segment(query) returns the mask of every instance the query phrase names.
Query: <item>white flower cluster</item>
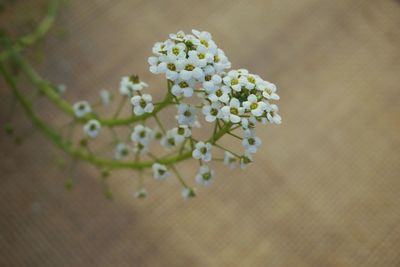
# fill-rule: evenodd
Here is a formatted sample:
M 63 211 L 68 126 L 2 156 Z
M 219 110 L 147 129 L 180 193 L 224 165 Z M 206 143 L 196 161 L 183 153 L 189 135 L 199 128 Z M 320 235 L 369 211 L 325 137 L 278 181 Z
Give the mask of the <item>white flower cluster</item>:
M 148 59 L 151 73 L 165 75 L 169 85 L 168 92 L 171 105 L 176 103 L 177 111 L 176 119 L 177 125 L 171 129 L 164 129 L 156 114 L 160 109 L 154 107 L 167 102 L 153 103 L 152 95 L 141 92 L 149 86 L 135 75 L 123 77 L 120 83 L 120 93 L 124 99 L 129 98 L 133 108 L 133 116 L 140 116 L 137 121 L 142 120 L 143 124 L 136 124 L 131 134 L 131 140 L 133 144 L 133 152 L 137 157 L 146 154 L 155 159 L 152 168 L 153 177 L 158 180 L 164 180 L 171 175 L 169 167 L 179 176 L 172 164 L 164 164 L 148 151 L 150 144 L 157 139 L 166 150 L 179 148 L 180 153 L 190 153 L 200 164 L 194 181 L 204 186 L 210 186 L 216 174 L 207 164 L 213 160 L 222 160 L 226 166 L 233 168 L 237 162 L 243 170 L 252 160 L 252 155 L 256 153 L 262 141 L 256 134 L 256 124 L 281 124 L 281 118 L 278 112 L 278 106 L 271 102 L 279 100 L 276 86 L 257 75 L 250 73 L 246 69 L 230 70 L 231 64 L 225 54 L 214 42 L 210 33 L 203 31 L 192 30 L 192 34 L 186 34 L 181 31 L 175 34 L 170 34 L 166 41 L 156 43 L 152 50 L 153 55 Z M 215 125 L 214 134 L 219 130 L 223 129 L 227 133 L 241 140 L 243 151 L 238 154 L 219 145 L 217 141 L 221 136 L 217 138 L 212 137 L 206 141 L 197 140 L 192 135 L 193 129 L 200 126 L 198 115 L 198 108 L 204 116 L 204 120 Z M 79 101 L 73 107 L 76 118 L 84 118 L 87 114 L 92 112 L 90 105 L 85 101 Z M 101 126 L 98 120 L 89 120 L 84 127 L 84 131 L 89 137 L 94 138 L 98 135 Z M 127 144 L 120 142 L 115 145 L 114 159 L 119 160 L 126 158 L 132 148 Z M 113 98 L 111 93 L 103 89 L 100 94 L 101 102 L 106 106 L 110 104 Z M 154 117 L 162 132 L 144 125 L 144 121 L 150 116 Z M 182 194 L 185 198 L 194 196 L 196 190 L 185 185 Z M 214 149 L 222 149 L 224 153 L 223 159 L 213 156 Z M 195 95 L 199 98 L 199 103 L 193 105 L 194 101 L 185 101 Z M 145 196 L 146 192 L 142 190 L 137 192 L 139 197 Z M 241 134 L 232 133 L 233 129 L 241 129 Z
M 231 64 L 223 51 L 217 47 L 210 33 L 193 30 L 191 35 L 180 31 L 176 34 L 171 34 L 169 39 L 163 42 L 157 42 L 152 49 L 154 55 L 148 59 L 150 66 L 150 71 L 155 74 L 165 74 L 166 78 L 174 83 L 171 92 L 176 96 L 192 97 L 196 83 L 204 83 L 211 80 L 212 76 L 230 68 Z
M 196 106 L 182 102 L 186 98 L 192 97 L 195 91 L 199 92 L 202 102 L 201 110 L 206 121 L 212 123 L 222 122 L 240 126 L 243 130 L 242 136 L 236 136 L 241 139 L 244 150 L 243 155 L 234 154 L 225 150 L 224 164 L 231 167 L 237 160 L 241 168 L 245 168 L 252 160 L 252 154 L 256 153 L 258 148 L 261 144 L 261 139 L 255 134 L 256 123 L 268 123 L 281 124 L 281 118 L 278 112 L 278 106 L 270 102 L 279 99 L 276 86 L 257 75 L 249 73 L 246 69 L 230 70 L 231 64 L 222 50 L 217 47 L 210 33 L 192 30 L 192 34 L 186 34 L 182 32 L 171 34 L 169 39 L 163 42 L 157 42 L 152 49 L 153 55 L 148 60 L 151 72 L 155 74 L 162 74 L 173 83 L 171 92 L 179 102 L 176 119 L 180 127 L 187 127 L 190 131 L 194 125 L 198 125 Z M 201 184 L 209 185 L 214 175 L 213 171 L 203 163 L 212 160 L 212 144 L 198 141 L 193 148 L 192 155 L 194 159 L 200 160 L 201 164 L 195 180 Z M 184 139 L 176 140 L 176 130 L 171 130 L 166 133 L 161 142 L 167 149 L 182 143 Z

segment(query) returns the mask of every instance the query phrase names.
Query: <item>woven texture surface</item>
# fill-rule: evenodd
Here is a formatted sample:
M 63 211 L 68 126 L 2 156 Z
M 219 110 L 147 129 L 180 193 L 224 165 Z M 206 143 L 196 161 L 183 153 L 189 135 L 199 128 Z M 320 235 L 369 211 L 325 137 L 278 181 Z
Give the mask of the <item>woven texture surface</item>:
M 235 68 L 245 68 L 277 84 L 281 98 L 280 105 L 283 123 L 280 127 L 270 126 L 257 131 L 264 142 L 251 167 L 244 172 L 218 167 L 215 184 L 207 190 L 201 189 L 198 198 L 184 203 L 180 197 L 180 187 L 174 179 L 161 185 L 150 179 L 145 182 L 151 195 L 142 202 L 133 197 L 137 177 L 129 171 L 117 172 L 110 184 L 115 196 L 112 203 L 104 199 L 97 171 L 83 164 L 78 164 L 76 189 L 69 193 L 62 187 L 67 175 L 53 164 L 57 150 L 39 134 L 31 135 L 23 146 L 15 146 L 2 134 L 0 156 L 0 266 L 317 266 L 400 266 L 400 26 L 400 3 L 396 1 L 321 1 L 317 0 L 235 1 L 119 1 L 109 0 L 87 1 L 69 0 L 64 6 L 55 27 L 42 45 L 44 52 L 43 61 L 37 65 L 41 74 L 56 82 L 68 84 L 68 100 L 97 98 L 99 88 L 115 89 L 121 76 L 136 73 L 152 86 L 151 92 L 162 95 L 165 87 L 161 76 L 155 76 L 147 71 L 147 61 L 153 42 L 166 39 L 168 33 L 195 28 L 210 31 L 219 46 L 225 51 Z M 2 114 L 11 97 L 4 81 L 0 79 Z M 43 104 L 42 110 L 50 121 L 58 121 L 58 113 L 52 106 Z M 193 183 L 194 163 L 186 162 L 183 174 Z M 22 128 L 28 128 L 24 115 L 18 112 L 14 122 Z

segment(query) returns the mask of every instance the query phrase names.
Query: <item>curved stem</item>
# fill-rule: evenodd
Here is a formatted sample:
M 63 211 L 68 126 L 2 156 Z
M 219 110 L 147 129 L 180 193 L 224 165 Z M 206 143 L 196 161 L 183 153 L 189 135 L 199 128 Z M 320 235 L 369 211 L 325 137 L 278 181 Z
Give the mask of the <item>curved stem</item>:
M 94 155 L 76 148 L 64 141 L 62 137 L 57 132 L 51 128 L 44 122 L 41 119 L 35 112 L 32 107 L 32 105 L 23 95 L 20 91 L 14 78 L 8 73 L 3 64 L 0 63 L 0 71 L 4 76 L 14 94 L 22 106 L 26 114 L 44 135 L 48 137 L 52 142 L 66 153 L 72 156 L 73 158 L 83 160 L 100 167 L 106 167 L 112 169 L 120 168 L 139 169 L 150 168 L 156 161 L 127 161 L 111 160 L 99 158 Z M 158 162 L 165 165 L 170 165 L 181 161 L 191 157 L 192 151 L 187 151 L 187 152 L 159 160 Z M 209 138 L 207 142 L 214 144 L 218 140 L 231 129 L 232 124 L 226 123 L 222 128 Z
M 46 12 L 42 20 L 33 32 L 20 38 L 14 46 L 14 50 L 20 51 L 23 47 L 32 45 L 34 44 L 44 37 L 54 23 L 56 15 L 60 5 L 61 0 L 49 0 L 47 6 Z M 10 56 L 10 51 L 5 51 L 0 54 L 0 60 L 2 61 L 6 59 Z
M 75 118 L 75 115 L 72 107 L 67 101 L 63 100 L 60 96 L 52 87 L 48 82 L 41 78 L 37 72 L 29 65 L 27 61 L 23 59 L 21 55 L 12 48 L 9 48 L 10 56 L 21 68 L 21 69 L 28 77 L 41 91 L 45 95 L 57 106 L 68 115 Z M 124 118 L 98 118 L 93 114 L 89 114 L 76 120 L 84 122 L 88 121 L 95 118 L 100 122 L 102 126 L 108 126 L 108 127 L 120 125 L 125 125 L 136 122 L 145 120 L 150 117 L 159 112 L 167 106 L 172 104 L 171 101 L 173 97 L 172 93 L 168 92 L 160 104 L 155 107 L 153 113 L 146 113 L 142 115 L 138 116 L 132 116 Z

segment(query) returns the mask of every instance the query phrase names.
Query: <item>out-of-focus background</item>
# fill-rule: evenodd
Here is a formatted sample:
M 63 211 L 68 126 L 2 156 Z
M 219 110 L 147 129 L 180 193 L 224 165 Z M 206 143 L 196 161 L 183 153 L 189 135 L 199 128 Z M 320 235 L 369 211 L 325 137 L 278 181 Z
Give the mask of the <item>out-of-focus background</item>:
M 174 179 L 161 185 L 150 178 L 146 182 L 150 196 L 143 201 L 133 198 L 136 175 L 126 170 L 113 175 L 110 185 L 115 197 L 111 202 L 104 198 L 97 170 L 79 163 L 76 173 L 76 187 L 70 192 L 63 187 L 68 172 L 58 170 L 53 161 L 58 152 L 40 133 L 30 135 L 21 146 L 16 146 L 2 132 L 0 159 L 0 266 L 400 266 L 400 2 L 387 0 L 322 1 L 318 0 L 200 1 L 159 1 L 71 0 L 65 2 L 54 27 L 38 49 L 42 54 L 32 57 L 40 73 L 56 83 L 66 83 L 68 100 L 98 99 L 98 90 L 103 87 L 116 90 L 121 76 L 136 73 L 153 87 L 152 92 L 165 90 L 162 76 L 154 76 L 148 71 L 147 60 L 154 42 L 166 39 L 168 34 L 180 30 L 189 31 L 193 28 L 210 31 L 218 45 L 225 51 L 235 68 L 245 68 L 278 85 L 283 122 L 282 126 L 269 126 L 257 131 L 264 142 L 254 164 L 244 172 L 218 167 L 216 182 L 208 189 L 200 189 L 197 199 L 185 202 L 180 198 L 180 188 Z M 12 5 L 7 4 L 0 16 L 1 25 L 23 32 L 23 26 L 30 26 L 29 17 L 39 18 L 45 1 L 17 1 Z M 4 81 L 0 79 L 2 125 L 12 96 Z M 29 130 L 30 124 L 20 111 L 12 119 L 17 129 Z M 59 112 L 50 105 L 42 105 L 49 120 L 57 121 Z M 185 178 L 194 183 L 192 163 L 185 163 Z

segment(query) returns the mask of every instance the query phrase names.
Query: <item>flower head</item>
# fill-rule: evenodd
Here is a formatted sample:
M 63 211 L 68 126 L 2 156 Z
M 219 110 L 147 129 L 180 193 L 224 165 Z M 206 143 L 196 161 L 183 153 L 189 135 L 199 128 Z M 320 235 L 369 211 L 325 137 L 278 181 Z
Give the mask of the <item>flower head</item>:
M 137 75 L 133 75 L 131 76 L 127 76 L 123 77 L 120 83 L 120 91 L 121 95 L 128 96 L 132 96 L 134 91 L 141 91 L 143 88 L 148 87 L 148 84 L 140 80 L 138 76 Z
M 101 101 L 104 106 L 109 106 L 112 100 L 112 94 L 106 89 L 102 89 L 100 92 L 100 97 Z
M 212 155 L 211 152 L 212 146 L 210 143 L 198 142 L 197 144 L 196 142 L 195 148 L 192 153 L 193 158 L 201 160 L 207 162 L 211 160 L 212 159 Z
M 236 158 L 233 154 L 227 151 L 225 151 L 224 154 L 224 165 L 225 165 L 232 169 L 234 167 L 234 163 L 235 163 L 237 159 Z
M 76 117 L 78 118 L 82 118 L 83 117 L 87 114 L 91 112 L 92 110 L 88 102 L 86 101 L 78 101 L 73 105 L 73 109 Z
M 166 166 L 158 163 L 154 163 L 152 166 L 153 176 L 155 179 L 160 180 L 164 180 L 171 175 L 170 174 L 168 171 Z
M 94 119 L 90 120 L 84 125 L 84 132 L 91 138 L 96 138 L 100 131 L 101 127 L 101 126 L 100 122 Z
M 195 179 L 197 183 L 201 184 L 204 186 L 210 186 L 214 178 L 214 171 L 209 169 L 210 168 L 206 165 L 202 165 L 199 169 Z
M 193 126 L 196 121 L 196 109 L 194 106 L 184 103 L 178 105 L 178 114 L 177 118 L 179 126 L 180 125 L 184 125 Z
M 129 153 L 129 148 L 127 144 L 121 142 L 117 144 L 115 148 L 114 158 L 118 160 L 119 160 L 123 159 L 127 157 Z
M 254 130 L 249 130 L 249 129 L 244 131 L 244 137 L 242 141 L 242 144 L 245 149 L 246 152 L 249 153 L 253 154 L 257 152 L 257 148 L 261 145 L 261 139 L 258 137 L 256 135 Z
M 134 130 L 131 135 L 131 139 L 133 142 L 142 144 L 143 146 L 147 146 L 154 138 L 154 132 L 152 129 L 139 124 L 135 126 Z
M 134 114 L 139 116 L 144 114 L 145 113 L 149 113 L 153 112 L 154 108 L 154 106 L 152 102 L 152 96 L 148 94 L 145 94 L 141 95 L 137 95 L 132 97 L 131 100 L 133 107 Z

